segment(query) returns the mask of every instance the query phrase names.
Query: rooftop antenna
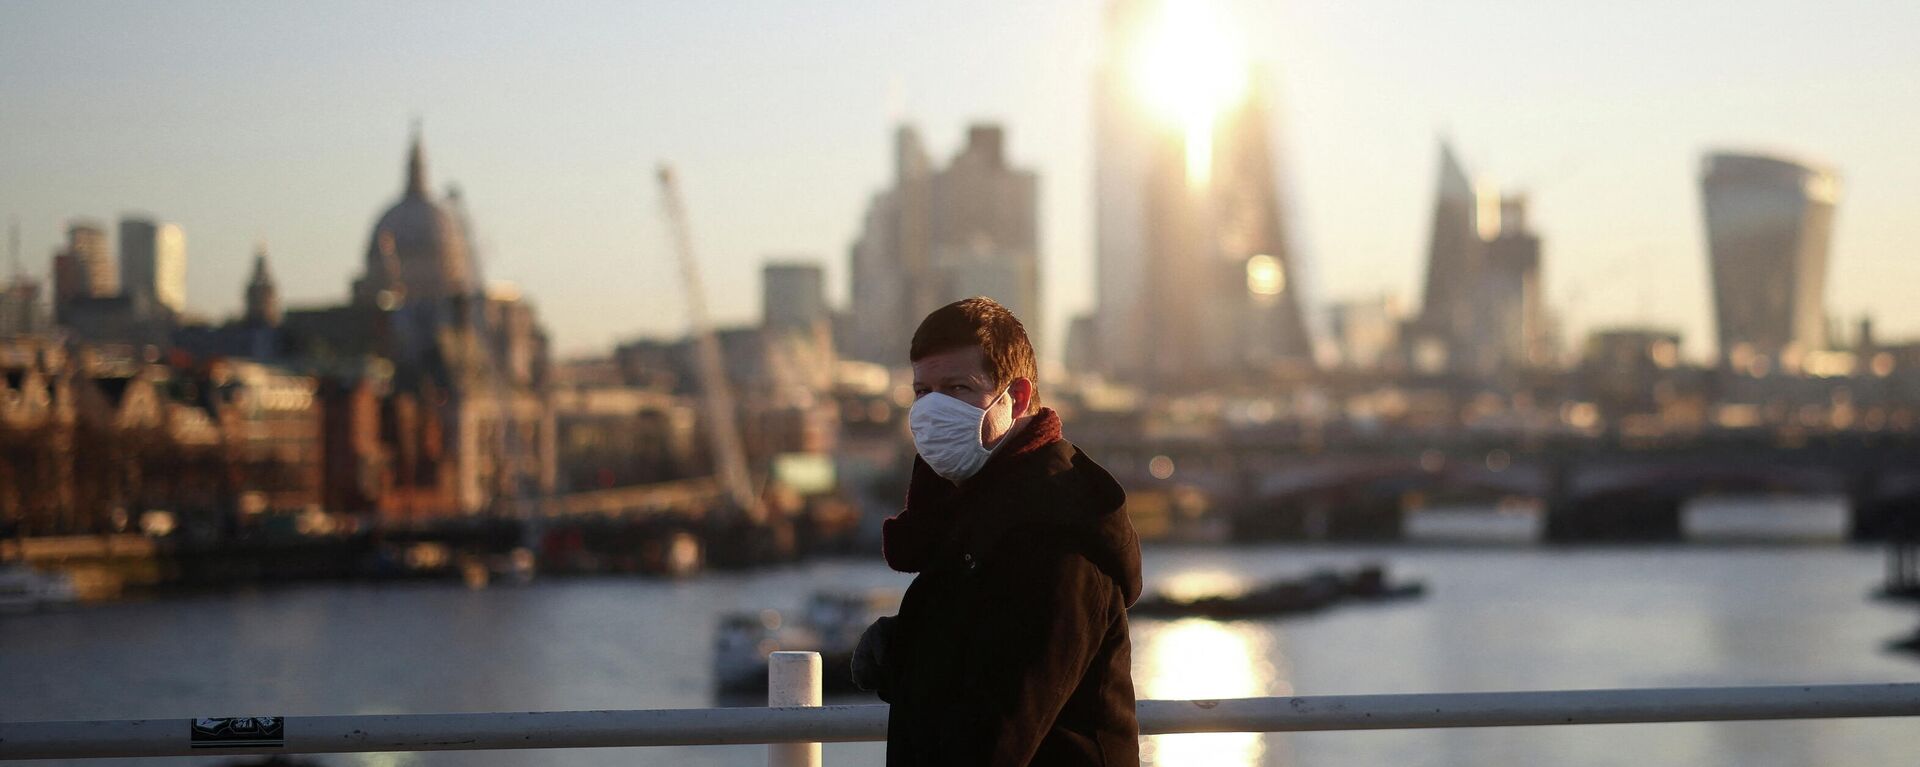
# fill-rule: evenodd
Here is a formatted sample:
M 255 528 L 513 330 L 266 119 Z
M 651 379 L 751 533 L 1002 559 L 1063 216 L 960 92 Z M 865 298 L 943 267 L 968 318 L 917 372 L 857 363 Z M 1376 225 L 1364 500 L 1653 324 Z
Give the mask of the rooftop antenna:
M 20 231 L 17 216 L 10 216 L 8 237 L 9 255 L 13 275 L 16 280 L 24 279 L 26 275 L 21 257 Z

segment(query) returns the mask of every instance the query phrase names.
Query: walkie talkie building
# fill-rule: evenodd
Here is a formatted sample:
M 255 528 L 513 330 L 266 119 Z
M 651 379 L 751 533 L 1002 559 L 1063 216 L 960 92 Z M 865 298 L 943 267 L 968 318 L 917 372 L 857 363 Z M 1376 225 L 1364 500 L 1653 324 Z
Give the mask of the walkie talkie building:
M 1832 171 L 1795 161 L 1757 154 L 1711 153 L 1704 159 L 1701 180 L 1720 360 L 1736 369 L 1797 371 L 1803 354 L 1826 347 L 1825 284 L 1838 182 Z

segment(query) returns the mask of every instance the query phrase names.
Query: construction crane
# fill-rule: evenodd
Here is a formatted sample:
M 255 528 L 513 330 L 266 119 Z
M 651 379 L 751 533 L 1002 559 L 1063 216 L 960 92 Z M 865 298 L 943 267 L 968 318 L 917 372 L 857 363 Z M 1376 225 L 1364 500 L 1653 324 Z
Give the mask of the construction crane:
M 696 368 L 707 414 L 705 421 L 719 485 L 736 510 L 744 513 L 747 521 L 757 525 L 765 522 L 765 510 L 752 486 L 737 425 L 734 399 L 724 369 L 719 343 L 707 311 L 705 292 L 688 220 L 675 173 L 670 166 L 662 164 L 658 171 L 663 210 L 681 268 L 690 319 L 690 334 L 695 346 Z

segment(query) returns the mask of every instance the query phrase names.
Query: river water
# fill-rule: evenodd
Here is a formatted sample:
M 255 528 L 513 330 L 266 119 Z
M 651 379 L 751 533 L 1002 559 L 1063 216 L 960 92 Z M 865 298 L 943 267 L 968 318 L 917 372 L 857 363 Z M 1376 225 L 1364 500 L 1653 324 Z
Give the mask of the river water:
M 1142 698 L 1173 698 L 1716 685 L 1920 681 L 1920 661 L 1881 650 L 1883 641 L 1914 629 L 1920 610 L 1868 600 L 1883 565 L 1879 549 L 1837 546 L 1792 547 L 1474 548 L 1384 547 L 1148 548 L 1148 587 L 1203 591 L 1331 566 L 1385 561 L 1397 576 L 1424 579 L 1430 590 L 1423 600 L 1338 608 L 1311 616 L 1227 624 L 1196 620 L 1134 622 L 1135 676 Z M 712 574 L 680 582 L 622 578 L 558 579 L 473 591 L 452 583 L 324 585 L 124 602 L 32 615 L 0 615 L 0 721 L 701 707 L 714 704 L 708 669 L 713 626 L 724 611 L 797 606 L 814 589 L 904 587 L 908 579 L 871 562 L 832 561 L 742 574 Z M 1149 738 L 1145 752 L 1151 764 L 1179 767 L 1258 765 L 1886 765 L 1911 763 L 1920 749 L 1920 728 L 1911 720 L 1624 725 L 1288 734 L 1206 734 Z M 322 756 L 319 762 L 339 767 L 761 765 L 766 749 L 757 746 Z M 827 745 L 826 764 L 880 764 L 881 744 Z M 156 765 L 216 764 L 220 758 L 112 761 Z

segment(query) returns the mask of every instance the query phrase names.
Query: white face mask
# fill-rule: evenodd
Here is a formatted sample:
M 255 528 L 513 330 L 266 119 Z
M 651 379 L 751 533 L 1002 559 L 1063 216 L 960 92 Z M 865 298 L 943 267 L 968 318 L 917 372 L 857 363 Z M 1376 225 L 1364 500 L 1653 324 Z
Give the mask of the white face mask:
M 988 411 L 1008 392 L 1004 391 L 982 409 L 945 394 L 929 393 L 919 398 L 910 409 L 909 423 L 918 453 L 937 474 L 953 482 L 963 481 L 978 472 L 994 452 L 984 446 L 981 437 L 983 423 Z

